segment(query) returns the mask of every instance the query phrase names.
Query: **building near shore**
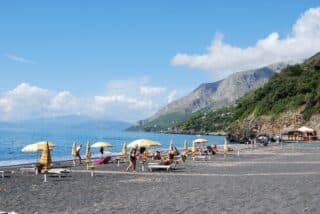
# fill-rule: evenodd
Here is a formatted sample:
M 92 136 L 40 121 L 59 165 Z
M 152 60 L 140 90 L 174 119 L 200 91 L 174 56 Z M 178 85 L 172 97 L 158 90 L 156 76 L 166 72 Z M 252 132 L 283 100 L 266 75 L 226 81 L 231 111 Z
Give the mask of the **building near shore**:
M 298 129 L 286 131 L 287 132 L 282 133 L 282 139 L 288 141 L 313 141 L 318 140 L 317 133 L 314 129 L 307 127 L 303 126 L 299 128 Z

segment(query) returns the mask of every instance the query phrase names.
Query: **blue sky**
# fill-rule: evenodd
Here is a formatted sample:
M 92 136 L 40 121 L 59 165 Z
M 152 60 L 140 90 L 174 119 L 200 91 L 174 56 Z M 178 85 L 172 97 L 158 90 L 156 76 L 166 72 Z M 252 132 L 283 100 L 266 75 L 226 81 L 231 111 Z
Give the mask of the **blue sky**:
M 51 116 L 75 113 L 84 114 L 90 110 L 92 115 L 101 115 L 108 118 L 118 114 L 128 113 L 119 119 L 132 121 L 149 116 L 172 99 L 182 96 L 202 83 L 215 81 L 237 71 L 261 66 L 267 63 L 282 60 L 294 60 L 311 54 L 316 51 L 308 49 L 289 57 L 284 57 L 285 53 L 276 53 L 277 58 L 266 56 L 255 64 L 247 63 L 251 58 L 246 52 L 246 48 L 259 46 L 256 41 L 266 39 L 262 46 L 270 41 L 278 43 L 296 36 L 289 36 L 294 32 L 293 27 L 299 18 L 311 8 L 317 8 L 320 2 L 310 0 L 288 1 L 177 1 L 31 1 L 0 1 L 0 112 L 7 115 L 0 119 L 16 119 L 41 116 Z M 46 89 L 45 97 L 52 97 L 47 101 L 51 106 L 53 98 L 66 92 L 75 99 L 72 109 L 56 110 L 42 108 L 36 111 L 30 110 L 13 117 L 19 106 L 16 102 L 21 99 L 8 99 L 20 93 L 35 93 Z M 118 102 L 108 109 L 109 113 L 103 112 L 103 105 L 99 111 L 75 108 L 80 104 L 86 106 L 85 102 L 90 102 L 98 96 L 108 102 Z M 228 51 L 229 46 L 244 49 L 240 56 L 247 56 L 241 61 L 217 61 L 220 51 Z M 131 111 L 125 106 L 140 102 L 146 102 L 146 109 L 138 107 Z M 70 98 L 62 97 L 61 105 Z M 30 103 L 30 109 L 38 103 Z M 137 90 L 131 90 L 126 86 L 131 86 Z M 131 103 L 123 100 L 132 98 Z M 44 98 L 39 97 L 39 103 Z M 209 51 L 211 46 L 214 51 Z M 235 52 L 234 58 L 238 58 Z M 310 25 L 313 29 L 315 24 Z

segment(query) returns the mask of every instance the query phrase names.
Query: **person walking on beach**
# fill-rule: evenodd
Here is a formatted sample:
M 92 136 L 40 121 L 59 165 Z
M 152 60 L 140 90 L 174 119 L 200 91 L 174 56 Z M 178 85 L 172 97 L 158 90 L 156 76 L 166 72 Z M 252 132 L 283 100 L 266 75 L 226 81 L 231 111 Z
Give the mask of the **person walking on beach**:
M 76 157 L 80 158 L 79 159 L 79 162 L 81 165 L 82 161 L 81 163 L 82 159 L 80 153 L 82 146 L 82 144 L 80 144 L 76 149 Z
M 129 166 L 128 166 L 126 171 L 130 171 L 129 170 L 131 167 L 133 171 L 136 172 L 136 152 L 137 152 L 136 148 L 132 148 L 130 152 L 130 161 Z

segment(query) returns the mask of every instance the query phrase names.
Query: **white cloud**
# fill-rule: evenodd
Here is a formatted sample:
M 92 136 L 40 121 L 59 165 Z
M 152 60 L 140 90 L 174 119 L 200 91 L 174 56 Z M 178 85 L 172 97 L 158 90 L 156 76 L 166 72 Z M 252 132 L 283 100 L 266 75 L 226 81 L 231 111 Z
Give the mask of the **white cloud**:
M 169 96 L 164 88 L 155 86 L 145 85 L 145 80 L 117 80 L 107 83 L 107 90 L 104 94 L 91 97 L 78 97 L 73 95 L 68 91 L 54 91 L 31 85 L 27 83 L 22 83 L 13 89 L 0 95 L 0 120 L 17 120 L 34 118 L 49 117 L 68 115 L 85 115 L 94 117 L 130 121 L 136 121 L 150 116 L 167 103 L 167 97 Z M 141 88 L 145 88 L 149 93 L 141 93 Z
M 41 114 L 45 115 L 47 113 L 47 109 L 46 109 L 50 102 L 50 99 L 52 95 L 48 90 L 40 88 L 35 86 L 31 86 L 26 83 L 22 83 L 12 90 L 7 92 L 2 96 L 0 98 L 0 110 L 1 114 L 0 119 L 15 119 L 19 118 L 23 119 L 27 116 L 31 117 Z
M 66 114 L 64 115 L 73 114 L 81 114 L 81 110 L 79 105 L 83 105 L 84 103 L 80 100 L 74 96 L 68 91 L 63 91 L 56 94 L 56 95 L 51 98 L 50 103 L 48 107 L 49 112 L 51 112 L 51 114 Z
M 166 91 L 166 88 L 162 87 L 158 87 L 146 86 L 140 86 L 140 91 L 141 95 L 155 95 L 160 94 Z
M 254 46 L 243 48 L 224 43 L 222 34 L 217 33 L 211 45 L 204 54 L 195 54 L 191 55 L 183 53 L 177 54 L 172 60 L 172 65 L 182 65 L 197 69 L 205 70 L 213 73 L 215 79 L 221 79 L 234 72 L 251 69 L 279 62 L 296 62 L 306 58 L 320 51 L 320 8 L 311 8 L 301 15 L 301 16 L 292 27 L 292 32 L 287 36 L 283 38 L 276 32 L 271 33 L 265 38 L 258 40 Z
M 33 64 L 34 62 L 26 58 L 19 56 L 18 56 L 14 54 L 6 54 L 7 58 L 13 61 L 21 63 L 26 63 Z

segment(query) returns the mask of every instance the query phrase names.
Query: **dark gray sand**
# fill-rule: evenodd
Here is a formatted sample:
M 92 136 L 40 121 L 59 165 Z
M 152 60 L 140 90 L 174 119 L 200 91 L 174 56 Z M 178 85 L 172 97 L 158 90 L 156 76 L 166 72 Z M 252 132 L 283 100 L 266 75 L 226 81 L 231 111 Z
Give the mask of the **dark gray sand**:
M 44 184 L 42 175 L 22 174 L 18 171 L 18 167 L 0 168 L 0 170 L 17 170 L 14 174 L 0 179 L 0 211 L 14 211 L 18 213 L 198 213 L 313 213 L 320 213 L 320 148 L 298 148 L 274 146 L 272 147 L 261 147 L 252 151 L 248 150 L 241 152 L 239 158 L 236 152 L 228 155 L 225 160 L 221 153 L 208 161 L 193 161 L 188 159 L 186 163 L 178 166 L 176 170 L 170 172 L 162 171 L 151 172 L 125 173 L 126 163 L 118 168 L 116 164 L 108 164 L 98 167 L 93 177 L 84 170 L 84 166 L 73 168 L 73 172 L 67 177 L 49 177 L 48 182 Z M 70 163 L 63 162 L 58 164 L 65 165 Z

